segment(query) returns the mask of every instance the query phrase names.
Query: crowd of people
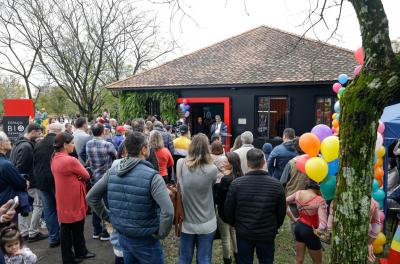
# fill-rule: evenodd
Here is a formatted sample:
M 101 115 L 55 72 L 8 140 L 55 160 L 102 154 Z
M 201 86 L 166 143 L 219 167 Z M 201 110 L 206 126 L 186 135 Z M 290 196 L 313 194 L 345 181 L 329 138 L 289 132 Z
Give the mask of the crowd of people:
M 84 234 L 85 220 L 88 214 L 92 213 L 93 239 L 111 242 L 116 263 L 164 263 L 163 247 L 160 241 L 169 235 L 174 221 L 174 205 L 171 200 L 168 186 L 179 183 L 184 215 L 180 233 L 179 257 L 178 264 L 190 264 L 195 255 L 198 263 L 211 263 L 214 239 L 221 239 L 224 263 L 253 263 L 254 251 L 260 263 L 274 263 L 275 238 L 287 215 L 290 220 L 296 255 L 296 263 L 302 263 L 307 249 L 314 263 L 322 263 L 322 241 L 329 242 L 334 207 L 331 201 L 325 201 L 317 184 L 296 168 L 297 157 L 302 154 L 294 129 L 286 128 L 283 132 L 283 143 L 274 148 L 268 142 L 260 149 L 253 146 L 253 132 L 247 131 L 238 136 L 229 152 L 225 151 L 226 126 L 217 115 L 210 135 L 206 135 L 199 124 L 196 128 L 197 133 L 191 137 L 188 125 L 180 124 L 176 133 L 172 133 L 171 127 L 151 117 L 146 120 L 139 118 L 120 123 L 104 114 L 91 124 L 82 116 L 70 123 L 49 122 L 46 129 L 35 123 L 29 124 L 24 133 L 12 146 L 5 133 L 0 132 L 0 225 L 1 263 L 36 263 L 37 257 L 25 246 L 27 242 L 33 242 L 47 238 L 51 248 L 60 246 L 63 264 L 78 263 L 87 258 L 95 258 L 95 254 L 86 247 Z M 371 201 L 370 242 L 378 234 L 380 226 L 377 202 Z M 41 233 L 41 219 L 44 219 L 48 235 Z M 371 243 L 369 249 L 369 260 L 374 261 Z M 19 196 L 19 205 L 15 207 L 13 198 Z

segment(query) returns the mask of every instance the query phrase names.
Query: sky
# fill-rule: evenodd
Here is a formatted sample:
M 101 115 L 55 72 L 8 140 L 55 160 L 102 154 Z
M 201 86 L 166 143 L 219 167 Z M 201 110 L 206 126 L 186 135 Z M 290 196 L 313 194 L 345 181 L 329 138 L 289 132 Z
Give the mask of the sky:
M 155 8 L 164 31 L 172 31 L 173 35 L 180 47 L 174 56 L 181 56 L 252 29 L 262 25 L 273 27 L 302 35 L 310 25 L 303 25 L 303 22 L 308 15 L 310 8 L 310 1 L 314 7 L 317 0 L 180 0 L 186 15 L 182 17 L 182 13 L 178 13 L 172 23 L 168 23 L 172 8 L 165 5 L 156 5 Z M 327 27 L 322 22 L 316 26 L 314 30 L 310 30 L 306 36 L 324 41 L 349 49 L 354 50 L 361 46 L 360 30 L 354 9 L 348 1 L 344 1 L 340 23 L 335 37 L 328 39 L 335 27 L 339 10 L 337 7 L 328 9 L 325 16 Z M 382 0 L 389 22 L 390 33 L 391 39 L 400 39 L 400 22 L 398 16 L 400 5 L 400 0 Z M 336 0 L 328 0 L 327 6 L 333 4 Z

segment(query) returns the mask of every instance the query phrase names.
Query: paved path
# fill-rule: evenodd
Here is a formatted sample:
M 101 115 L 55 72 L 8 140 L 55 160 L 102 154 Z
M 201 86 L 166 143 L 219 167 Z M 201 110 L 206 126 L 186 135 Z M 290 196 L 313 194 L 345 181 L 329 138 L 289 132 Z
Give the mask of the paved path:
M 86 260 L 81 263 L 88 264 L 114 264 L 114 257 L 111 245 L 109 241 L 104 242 L 99 240 L 92 239 L 92 235 L 93 229 L 91 222 L 91 216 L 87 216 L 85 224 L 85 233 L 86 243 L 88 250 L 96 254 L 96 258 Z M 54 248 L 48 248 L 48 240 L 43 240 L 37 242 L 29 243 L 25 244 L 38 256 L 38 263 L 51 264 L 61 264 L 61 251 L 60 247 Z

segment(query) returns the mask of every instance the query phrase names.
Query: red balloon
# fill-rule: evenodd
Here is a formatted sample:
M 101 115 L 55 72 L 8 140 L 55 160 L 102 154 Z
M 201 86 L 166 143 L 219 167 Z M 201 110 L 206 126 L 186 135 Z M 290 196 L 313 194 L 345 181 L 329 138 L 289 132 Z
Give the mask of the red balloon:
M 364 59 L 363 48 L 361 47 L 359 48 L 354 52 L 354 56 L 357 61 L 360 65 L 363 65 L 364 61 Z
M 188 103 L 188 99 L 184 99 L 181 101 L 185 104 L 187 104 Z
M 304 155 L 301 155 L 297 158 L 296 163 L 296 168 L 303 173 L 306 174 L 305 169 L 305 163 L 308 162 L 306 161 L 312 157 L 307 154 L 302 154 Z

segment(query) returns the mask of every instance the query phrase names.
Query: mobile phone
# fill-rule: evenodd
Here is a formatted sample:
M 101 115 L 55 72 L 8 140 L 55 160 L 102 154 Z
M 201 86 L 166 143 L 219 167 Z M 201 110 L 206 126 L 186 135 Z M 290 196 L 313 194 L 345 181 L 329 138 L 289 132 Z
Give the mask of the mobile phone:
M 19 204 L 19 200 L 18 196 L 15 196 L 13 200 L 13 204 L 12 205 L 7 211 L 7 212 L 12 210 L 16 208 L 16 206 L 17 208 Z

